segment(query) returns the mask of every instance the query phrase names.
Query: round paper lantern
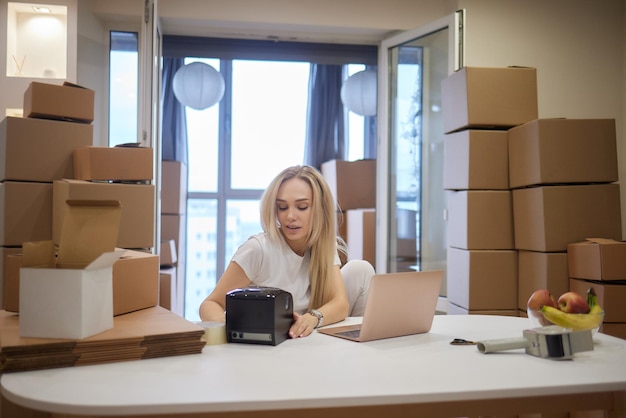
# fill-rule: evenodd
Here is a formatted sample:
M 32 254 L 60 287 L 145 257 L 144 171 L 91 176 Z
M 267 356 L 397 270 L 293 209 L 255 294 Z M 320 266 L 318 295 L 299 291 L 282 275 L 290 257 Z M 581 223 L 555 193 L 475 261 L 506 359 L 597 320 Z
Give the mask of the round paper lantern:
M 221 73 L 208 64 L 200 62 L 194 62 L 184 66 L 177 70 L 173 80 L 173 89 L 175 97 L 184 105 L 199 110 L 205 109 L 214 105 L 220 101 L 224 93 L 225 84 Z
M 343 84 L 341 90 L 341 100 L 348 109 L 353 112 L 363 116 L 374 116 L 377 112 L 377 74 L 375 70 L 365 70 L 356 73 L 349 77 Z

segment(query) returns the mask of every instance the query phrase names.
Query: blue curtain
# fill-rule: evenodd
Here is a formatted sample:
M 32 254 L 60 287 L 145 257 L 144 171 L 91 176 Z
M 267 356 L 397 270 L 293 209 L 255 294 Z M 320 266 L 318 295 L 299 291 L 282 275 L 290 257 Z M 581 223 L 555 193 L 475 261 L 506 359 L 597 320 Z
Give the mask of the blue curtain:
M 184 58 L 173 58 L 163 57 L 163 63 L 162 86 L 162 130 L 161 134 L 162 138 L 162 160 L 167 161 L 179 161 L 188 164 L 187 136 L 187 131 L 185 111 L 185 107 L 175 98 L 172 86 L 174 76 L 177 70 L 184 65 Z
M 322 163 L 329 160 L 345 158 L 344 110 L 340 95 L 341 86 L 343 81 L 343 65 L 334 65 L 311 64 L 309 83 L 309 97 L 305 143 L 304 163 L 320 169 Z

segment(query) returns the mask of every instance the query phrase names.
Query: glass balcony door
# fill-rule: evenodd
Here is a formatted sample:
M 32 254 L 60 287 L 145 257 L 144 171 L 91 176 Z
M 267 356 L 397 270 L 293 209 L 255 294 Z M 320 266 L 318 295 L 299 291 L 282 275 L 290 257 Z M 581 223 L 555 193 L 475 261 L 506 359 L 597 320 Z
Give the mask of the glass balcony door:
M 379 155 L 377 167 L 377 214 L 378 218 L 376 264 L 379 272 L 388 271 L 446 269 L 446 227 L 444 218 L 445 198 L 442 181 L 443 173 L 443 128 L 441 118 L 441 80 L 463 66 L 463 12 L 459 11 L 445 18 L 427 25 L 395 36 L 383 41 L 379 58 L 379 80 L 386 80 L 379 84 Z

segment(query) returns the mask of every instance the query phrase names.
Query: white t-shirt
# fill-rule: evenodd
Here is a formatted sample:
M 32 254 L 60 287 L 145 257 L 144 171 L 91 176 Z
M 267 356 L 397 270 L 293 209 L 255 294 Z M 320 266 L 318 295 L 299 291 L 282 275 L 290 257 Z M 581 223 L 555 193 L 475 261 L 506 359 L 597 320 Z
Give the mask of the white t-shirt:
M 232 258 L 244 271 L 254 285 L 279 288 L 290 293 L 293 298 L 294 311 L 302 314 L 307 310 L 310 298 L 310 284 L 309 277 L 310 251 L 306 252 L 304 256 L 300 256 L 291 249 L 282 238 L 277 242 L 271 241 L 266 233 L 260 233 L 251 237 L 238 248 Z M 340 264 L 338 254 L 334 263 Z

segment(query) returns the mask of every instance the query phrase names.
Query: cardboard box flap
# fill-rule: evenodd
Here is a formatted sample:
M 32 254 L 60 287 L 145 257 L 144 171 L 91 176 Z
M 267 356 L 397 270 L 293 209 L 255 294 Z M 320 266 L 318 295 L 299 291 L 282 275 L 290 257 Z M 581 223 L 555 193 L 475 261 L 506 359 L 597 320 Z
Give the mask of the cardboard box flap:
M 116 246 L 122 209 L 119 201 L 107 200 L 91 200 L 87 201 L 77 200 L 67 200 L 68 210 L 64 219 L 59 244 L 58 266 L 62 268 L 70 267 L 82 268 L 88 265 L 103 253 L 113 252 Z
M 119 250 L 111 252 L 103 253 L 86 267 L 85 270 L 95 270 L 110 267 L 112 267 L 114 263 L 126 253 L 126 250 Z
M 586 239 L 588 242 L 602 245 L 609 244 L 613 244 L 620 243 L 620 241 L 617 241 L 613 239 L 603 238 L 586 238 Z
M 53 241 L 49 240 L 50 241 L 26 242 L 22 244 L 22 252 L 21 267 L 39 267 L 54 268 L 56 261 L 56 253 Z
M 63 86 L 71 87 L 76 88 L 87 89 L 86 87 L 78 85 L 79 84 L 72 83 L 68 81 L 64 81 L 63 84 Z

